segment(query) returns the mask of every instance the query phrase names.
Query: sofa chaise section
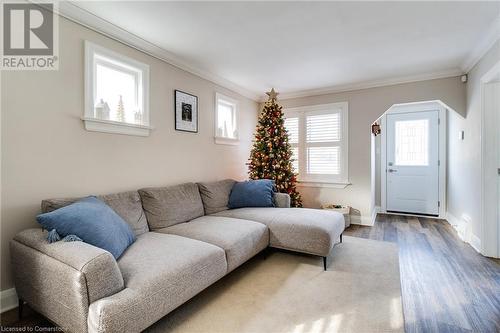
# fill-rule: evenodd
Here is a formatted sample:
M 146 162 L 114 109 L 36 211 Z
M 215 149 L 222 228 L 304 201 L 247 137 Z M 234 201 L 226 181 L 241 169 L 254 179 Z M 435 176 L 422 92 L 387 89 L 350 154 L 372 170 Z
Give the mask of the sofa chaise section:
M 153 232 L 149 232 L 139 236 L 135 241 L 118 260 L 118 264 L 123 276 L 124 284 L 124 289 L 114 295 L 98 300 L 89 306 L 88 324 L 90 332 L 140 332 L 215 282 L 226 274 L 227 268 L 224 250 L 216 246 L 196 240 L 178 236 Z
M 257 222 L 232 218 L 215 216 L 202 216 L 189 222 L 183 223 L 157 230 L 157 232 L 182 236 L 189 238 L 198 240 L 215 245 L 225 250 L 228 269 L 228 273 L 264 249 L 269 245 L 269 232 L 267 227 L 263 224 Z
M 302 208 L 282 208 L 278 209 L 270 208 L 240 208 L 238 209 L 226 210 L 210 215 L 213 216 L 221 216 L 239 219 L 255 221 L 265 224 L 270 229 L 270 246 L 273 247 L 316 255 L 324 257 L 328 256 L 336 242 L 339 241 L 344 229 L 344 216 L 333 211 Z

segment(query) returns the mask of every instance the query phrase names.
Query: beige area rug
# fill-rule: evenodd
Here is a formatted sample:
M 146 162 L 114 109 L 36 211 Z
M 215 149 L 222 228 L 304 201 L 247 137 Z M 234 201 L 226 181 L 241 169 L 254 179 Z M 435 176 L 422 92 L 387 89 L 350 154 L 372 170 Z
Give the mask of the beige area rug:
M 261 256 L 257 256 L 149 328 L 149 332 L 227 333 L 246 332 L 250 333 L 285 332 L 301 333 L 338 332 L 404 332 L 397 244 L 344 236 L 343 244 L 338 244 L 333 250 L 328 262 L 328 271 L 323 271 L 322 258 L 285 252 L 273 252 L 265 259 Z

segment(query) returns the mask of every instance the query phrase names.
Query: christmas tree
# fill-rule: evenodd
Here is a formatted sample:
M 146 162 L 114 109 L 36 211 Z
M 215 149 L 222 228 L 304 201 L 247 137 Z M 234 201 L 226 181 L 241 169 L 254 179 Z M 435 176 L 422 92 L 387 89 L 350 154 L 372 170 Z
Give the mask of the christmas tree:
M 293 171 L 292 162 L 292 153 L 287 130 L 285 129 L 282 108 L 276 101 L 277 94 L 273 89 L 266 94 L 270 97 L 265 104 L 259 117 L 256 129 L 254 142 L 249 161 L 249 175 L 251 179 L 271 179 L 275 181 L 278 192 L 290 194 L 291 200 L 292 207 L 302 207 L 301 197 L 296 188 L 297 176 Z
M 119 95 L 119 100 L 116 112 L 116 120 L 121 122 L 125 122 L 125 112 L 122 97 L 122 95 Z

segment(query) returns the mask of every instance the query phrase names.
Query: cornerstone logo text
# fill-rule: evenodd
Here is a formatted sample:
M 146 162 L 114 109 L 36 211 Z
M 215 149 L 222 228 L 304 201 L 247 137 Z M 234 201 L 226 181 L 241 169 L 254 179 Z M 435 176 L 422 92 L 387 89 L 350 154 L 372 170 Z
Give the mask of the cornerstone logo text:
M 55 12 L 55 4 L 50 2 L 36 3 L 20 3 L 12 2 L 8 3 L 2 2 L 2 23 L 1 43 L 2 49 L 0 67 L 3 70 L 58 70 L 58 18 Z

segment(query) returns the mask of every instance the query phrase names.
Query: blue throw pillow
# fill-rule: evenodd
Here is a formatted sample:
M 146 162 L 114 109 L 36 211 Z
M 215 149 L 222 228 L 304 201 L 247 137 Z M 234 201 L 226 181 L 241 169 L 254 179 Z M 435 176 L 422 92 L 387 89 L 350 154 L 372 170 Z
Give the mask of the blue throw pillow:
M 55 229 L 61 238 L 70 235 L 75 235 L 85 242 L 108 251 L 117 259 L 135 240 L 135 236 L 129 225 L 112 209 L 102 201 L 93 196 L 90 196 L 69 205 L 48 213 L 38 215 L 37 220 L 45 229 L 50 231 Z
M 235 183 L 232 188 L 229 199 L 228 206 L 230 209 L 246 207 L 274 207 L 274 181 L 265 179 L 260 180 L 253 180 Z

